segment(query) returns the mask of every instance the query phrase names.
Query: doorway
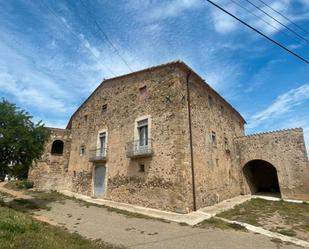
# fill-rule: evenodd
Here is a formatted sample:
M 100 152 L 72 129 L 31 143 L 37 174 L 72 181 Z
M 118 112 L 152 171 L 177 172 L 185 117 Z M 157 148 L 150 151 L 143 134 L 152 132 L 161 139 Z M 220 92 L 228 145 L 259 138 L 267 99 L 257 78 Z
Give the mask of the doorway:
M 276 168 L 268 162 L 263 160 L 253 160 L 244 165 L 243 172 L 251 192 L 251 194 L 259 194 L 280 196 L 280 190 L 277 172 Z
M 94 173 L 94 197 L 97 198 L 103 198 L 105 191 L 105 183 L 106 173 L 106 169 L 105 165 L 97 165 L 99 166 L 95 166 Z

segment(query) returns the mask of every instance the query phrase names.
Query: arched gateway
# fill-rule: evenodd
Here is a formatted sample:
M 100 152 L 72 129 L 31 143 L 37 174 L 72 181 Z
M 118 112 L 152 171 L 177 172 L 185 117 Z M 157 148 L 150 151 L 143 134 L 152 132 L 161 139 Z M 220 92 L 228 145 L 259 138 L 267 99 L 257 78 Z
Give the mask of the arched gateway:
M 273 165 L 266 161 L 262 160 L 253 160 L 246 163 L 246 164 L 243 168 L 243 172 L 250 190 L 252 194 L 261 193 L 265 193 L 280 194 L 280 190 L 277 172 L 276 168 Z

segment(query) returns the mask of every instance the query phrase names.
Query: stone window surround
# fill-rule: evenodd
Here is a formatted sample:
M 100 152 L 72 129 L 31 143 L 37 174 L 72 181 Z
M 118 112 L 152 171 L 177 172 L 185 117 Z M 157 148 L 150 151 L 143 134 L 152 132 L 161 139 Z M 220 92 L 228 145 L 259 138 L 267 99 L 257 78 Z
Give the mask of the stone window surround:
M 151 116 L 149 115 L 143 115 L 145 116 L 141 116 L 135 119 L 134 130 L 134 141 L 138 141 L 139 139 L 138 126 L 138 122 L 146 119 L 148 120 L 148 139 L 151 139 L 152 135 L 151 137 Z
M 104 136 L 106 136 L 105 141 L 105 145 L 106 149 L 105 147 L 106 150 L 108 146 L 108 132 L 107 128 L 103 128 L 105 129 L 100 129 L 97 134 L 96 147 L 96 149 L 100 149 L 100 135 L 101 133 L 105 133 L 106 135 Z
M 86 147 L 83 143 L 80 147 L 79 151 L 79 155 L 82 156 L 84 156 L 86 151 Z

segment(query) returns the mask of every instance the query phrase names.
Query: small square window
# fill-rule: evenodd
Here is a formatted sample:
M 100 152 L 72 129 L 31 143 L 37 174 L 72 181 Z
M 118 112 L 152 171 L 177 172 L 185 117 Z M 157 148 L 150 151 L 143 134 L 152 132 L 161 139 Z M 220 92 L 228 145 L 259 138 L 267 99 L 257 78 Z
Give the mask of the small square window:
M 84 121 L 87 122 L 88 120 L 88 115 L 84 115 Z
M 147 86 L 143 86 L 139 88 L 139 91 L 141 95 L 146 93 L 147 91 Z
M 102 105 L 101 112 L 102 114 L 106 112 L 107 110 L 107 104 L 103 104 L 105 105 Z
M 140 100 L 142 100 L 146 99 L 147 95 L 147 86 L 143 86 L 139 88 L 139 96 Z
M 143 164 L 139 164 L 139 172 L 145 172 L 145 165 Z
M 209 94 L 208 96 L 208 105 L 209 109 L 211 109 L 213 105 L 213 101 L 211 96 Z
M 80 148 L 80 156 L 83 156 L 85 153 L 85 145 L 81 145 Z

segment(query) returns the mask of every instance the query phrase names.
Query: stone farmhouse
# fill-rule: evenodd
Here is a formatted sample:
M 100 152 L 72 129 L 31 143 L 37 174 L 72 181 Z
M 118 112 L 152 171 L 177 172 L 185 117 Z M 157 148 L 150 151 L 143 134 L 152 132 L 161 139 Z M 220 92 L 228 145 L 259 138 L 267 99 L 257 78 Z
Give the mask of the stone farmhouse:
M 263 192 L 280 195 L 284 199 L 309 200 L 309 166 L 302 128 L 276 131 L 246 136 L 244 130 L 245 120 L 237 111 L 184 62 L 176 61 L 110 79 L 104 80 L 74 113 L 68 123 L 66 129 L 50 128 L 51 134 L 44 155 L 30 170 L 29 175 L 37 187 L 43 189 L 68 190 L 89 196 L 181 213 L 186 213 L 239 195 Z

